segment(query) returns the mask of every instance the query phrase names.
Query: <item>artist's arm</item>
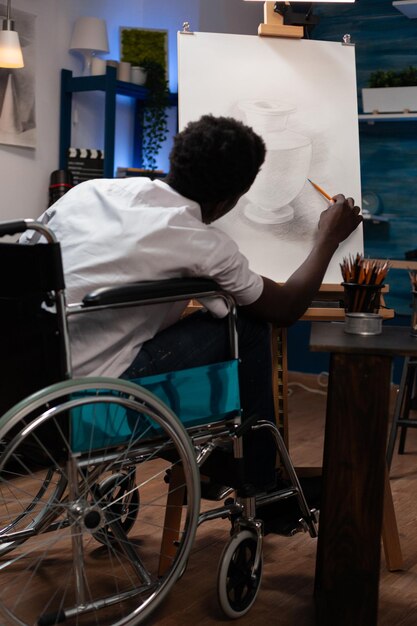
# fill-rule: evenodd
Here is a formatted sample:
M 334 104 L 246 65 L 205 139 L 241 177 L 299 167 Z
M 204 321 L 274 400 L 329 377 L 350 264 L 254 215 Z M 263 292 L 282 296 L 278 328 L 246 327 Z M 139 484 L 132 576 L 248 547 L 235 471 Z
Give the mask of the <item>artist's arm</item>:
M 362 220 L 359 207 L 355 206 L 352 198 L 345 198 L 342 194 L 333 197 L 333 203 L 321 214 L 318 226 L 318 233 L 313 248 L 307 258 L 282 286 L 267 278 L 263 278 L 264 286 L 261 296 L 253 304 L 242 307 L 247 313 L 257 318 L 269 321 L 279 326 L 288 326 L 301 317 L 317 294 L 330 261 L 339 244 L 347 238 L 357 227 Z

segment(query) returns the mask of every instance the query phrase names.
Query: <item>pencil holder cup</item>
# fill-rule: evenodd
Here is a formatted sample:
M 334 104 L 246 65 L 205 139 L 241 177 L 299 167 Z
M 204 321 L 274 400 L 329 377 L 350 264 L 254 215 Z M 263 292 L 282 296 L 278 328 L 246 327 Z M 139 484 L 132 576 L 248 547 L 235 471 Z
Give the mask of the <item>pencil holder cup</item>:
M 343 282 L 342 284 L 344 288 L 344 307 L 346 312 L 378 313 L 380 305 L 380 298 L 382 285 L 351 283 Z
M 417 291 L 412 290 L 412 304 L 411 325 L 411 335 L 415 337 L 417 337 Z

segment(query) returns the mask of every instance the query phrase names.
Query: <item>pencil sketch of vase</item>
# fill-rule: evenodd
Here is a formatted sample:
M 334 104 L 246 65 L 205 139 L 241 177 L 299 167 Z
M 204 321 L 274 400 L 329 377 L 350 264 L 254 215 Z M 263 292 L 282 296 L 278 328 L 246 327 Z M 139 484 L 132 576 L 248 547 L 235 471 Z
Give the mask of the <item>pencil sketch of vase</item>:
M 276 224 L 290 221 L 294 215 L 294 210 L 291 204 L 303 188 L 307 177 L 311 161 L 312 147 L 310 138 L 287 128 L 287 122 L 290 115 L 297 110 L 292 104 L 258 99 L 241 101 L 238 107 L 244 112 L 247 124 L 263 137 L 267 150 L 265 161 L 254 183 L 246 195 L 248 202 L 244 211 L 246 216 L 252 221 L 263 224 Z

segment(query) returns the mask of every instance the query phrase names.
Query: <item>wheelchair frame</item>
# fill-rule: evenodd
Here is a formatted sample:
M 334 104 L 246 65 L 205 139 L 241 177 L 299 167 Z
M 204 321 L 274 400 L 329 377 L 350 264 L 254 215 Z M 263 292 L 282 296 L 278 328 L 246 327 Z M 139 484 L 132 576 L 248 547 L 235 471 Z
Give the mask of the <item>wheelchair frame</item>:
M 261 583 L 263 525 L 255 512 L 262 505 L 293 497 L 297 499 L 301 516 L 296 528 L 317 537 L 317 512 L 309 507 L 281 436 L 274 423 L 254 417 L 241 424 L 239 415 L 214 422 L 185 428 L 173 411 L 152 393 L 135 383 L 106 377 L 72 378 L 68 320 L 70 316 L 110 308 L 121 308 L 214 296 L 223 298 L 229 309 L 230 350 L 232 359 L 238 359 L 235 302 L 212 281 L 204 279 L 180 279 L 100 289 L 86 296 L 81 303 L 67 305 L 64 288 L 55 291 L 54 300 L 64 348 L 66 380 L 39 390 L 10 409 L 0 418 L 0 507 L 0 611 L 12 624 L 45 626 L 65 622 L 70 625 L 133 626 L 148 617 L 164 599 L 186 567 L 198 525 L 211 519 L 228 518 L 232 521 L 231 537 L 220 560 L 217 589 L 220 606 L 228 617 L 235 618 L 245 614 L 255 601 Z M 251 429 L 266 429 L 273 436 L 289 485 L 270 493 L 255 493 L 242 484 L 235 487 L 236 497 L 208 511 L 200 512 L 200 467 L 217 447 L 232 445 L 234 460 L 243 460 L 242 435 Z M 73 450 L 69 422 L 87 409 L 93 417 L 93 433 L 101 427 L 103 417 L 131 430 L 128 440 L 96 448 L 92 439 L 88 450 Z M 55 236 L 47 227 L 30 219 L 0 223 L 0 236 L 36 229 L 49 243 L 57 243 Z M 37 593 L 36 574 L 46 576 L 49 559 L 58 564 L 65 582 L 54 589 L 55 579 L 45 593 Z M 46 428 L 54 433 L 57 449 L 48 450 L 41 440 Z M 242 568 L 239 583 L 234 582 L 233 572 L 236 567 Z M 137 541 L 147 538 L 157 555 Z M 35 446 L 41 454 L 35 460 L 31 455 Z M 15 597 L 15 588 L 24 589 Z M 66 554 L 61 566 L 59 555 Z

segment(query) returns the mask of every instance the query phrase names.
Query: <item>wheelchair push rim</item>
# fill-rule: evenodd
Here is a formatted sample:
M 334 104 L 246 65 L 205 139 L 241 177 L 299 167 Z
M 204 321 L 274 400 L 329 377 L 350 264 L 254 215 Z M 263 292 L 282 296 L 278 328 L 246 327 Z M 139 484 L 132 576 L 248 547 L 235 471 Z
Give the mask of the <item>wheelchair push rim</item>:
M 0 612 L 12 623 L 25 626 L 54 624 L 64 620 L 67 625 L 133 626 L 147 617 L 163 600 L 186 564 L 197 527 L 199 508 L 199 476 L 193 447 L 185 430 L 174 414 L 151 393 L 129 382 L 107 379 L 79 379 L 52 386 L 19 404 L 0 420 L 0 439 L 6 443 L 0 458 L 0 545 L 9 546 L 7 560 L 0 557 Z M 103 410 L 116 424 L 135 425 L 126 441 L 111 445 L 99 438 L 100 446 L 97 450 L 95 432 L 103 423 Z M 78 421 L 88 409 L 91 445 L 86 449 L 74 449 L 74 414 Z M 169 527 L 167 500 L 174 490 L 186 490 L 186 496 L 173 507 L 180 521 L 180 531 L 174 538 Z M 182 483 L 173 486 L 164 480 L 168 468 L 181 468 Z M 47 427 L 60 442 L 53 451 L 43 445 L 41 436 Z M 45 465 L 49 476 L 60 476 L 53 489 L 45 486 Z M 28 456 L 39 445 L 41 462 Z M 63 427 L 69 420 L 72 425 L 68 433 Z

